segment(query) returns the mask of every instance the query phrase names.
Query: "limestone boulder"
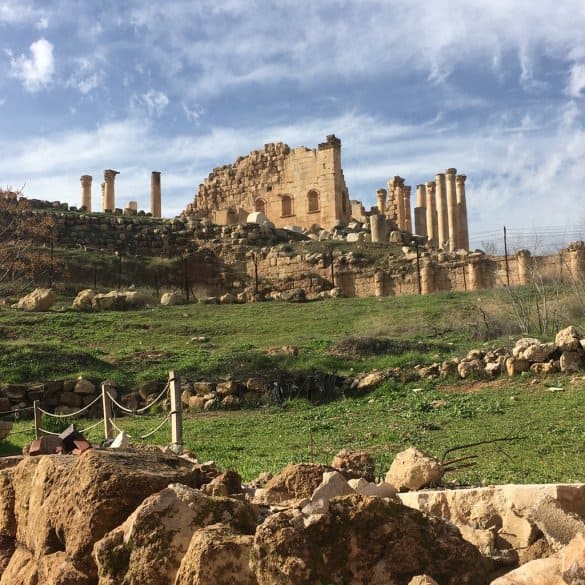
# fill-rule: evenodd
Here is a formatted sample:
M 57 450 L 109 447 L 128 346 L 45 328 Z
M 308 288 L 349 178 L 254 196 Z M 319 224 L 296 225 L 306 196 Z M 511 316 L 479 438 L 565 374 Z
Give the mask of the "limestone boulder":
M 92 308 L 92 301 L 96 294 L 93 289 L 84 289 L 78 293 L 72 304 L 73 308 L 84 311 L 90 311 Z
M 408 585 L 438 585 L 438 583 L 431 577 L 427 575 L 420 575 L 422 576 L 417 576 L 412 579 L 409 583 Z
M 330 500 L 335 497 L 356 493 L 346 480 L 337 470 L 331 472 L 324 472 L 321 484 L 316 488 L 311 497 L 311 501 L 303 507 L 303 513 L 309 516 L 315 514 L 324 514 L 328 509 Z
M 399 501 L 396 496 L 396 488 L 385 482 L 377 483 L 368 481 L 363 478 L 351 479 L 348 482 L 349 485 L 356 493 L 373 497 L 391 498 Z
M 522 357 L 533 363 L 537 362 L 540 363 L 548 361 L 551 356 L 557 351 L 557 346 L 553 343 L 540 343 L 538 344 L 534 344 L 526 348 L 523 352 Z
M 560 358 L 560 371 L 567 374 L 579 372 L 583 367 L 584 362 L 583 361 L 584 355 L 582 351 L 563 351 Z
M 254 212 L 247 215 L 246 223 L 252 224 L 256 224 L 262 226 L 273 226 L 272 222 L 270 222 L 264 213 L 260 212 Z
M 462 378 L 479 377 L 483 375 L 485 368 L 484 363 L 482 359 L 477 358 L 475 359 L 467 359 L 459 363 L 457 368 L 459 376 Z
M 535 338 L 519 338 L 516 342 L 512 350 L 512 357 L 524 358 L 524 351 L 530 347 L 540 345 L 541 343 L 539 339 Z
M 125 310 L 133 308 L 141 308 L 146 306 L 146 298 L 140 293 L 136 291 L 127 291 L 125 292 L 111 291 L 112 292 L 96 294 L 92 300 L 92 309 L 97 311 L 106 310 Z
M 473 546 L 462 539 L 456 528 L 440 520 L 424 517 L 421 513 L 385 499 L 354 495 L 332 498 L 327 512 L 306 522 L 307 518 L 297 509 L 290 509 L 270 516 L 256 531 L 251 561 L 259 585 L 300 585 L 361 583 L 371 585 L 387 585 L 393 583 L 406 583 L 416 575 L 427 574 L 445 585 L 479 585 L 487 583 L 489 564 Z
M 202 486 L 202 491 L 207 495 L 219 497 L 225 497 L 236 494 L 242 494 L 242 485 L 240 476 L 235 470 L 228 470 L 212 479 L 212 481 Z
M 353 451 L 344 448 L 334 457 L 331 463 L 332 467 L 340 471 L 346 479 L 363 478 L 370 482 L 374 482 L 374 478 L 375 463 L 371 455 L 362 451 Z
M 512 377 L 513 376 L 518 375 L 524 372 L 528 372 L 530 369 L 530 362 L 525 359 L 517 357 L 508 357 L 505 361 L 505 365 L 508 376 Z
M 96 386 L 89 380 L 83 378 L 79 378 L 75 383 L 74 392 L 78 394 L 87 395 L 92 395 L 96 393 Z
M 237 302 L 237 297 L 234 295 L 230 293 L 224 293 L 226 294 L 220 296 L 219 300 L 220 304 L 233 304 Z
M 244 502 L 227 498 L 208 497 L 200 491 L 181 484 L 172 484 L 145 499 L 124 523 L 107 534 L 95 544 L 93 552 L 101 584 L 158 585 L 165 583 L 173 583 L 182 560 L 190 545 L 193 535 L 199 528 L 222 522 L 240 532 L 252 534 L 256 523 L 256 515 L 253 507 Z
M 355 385 L 355 389 L 360 392 L 366 392 L 374 388 L 383 382 L 391 377 L 390 373 L 386 371 L 374 371 L 360 377 L 357 381 Z
M 579 331 L 575 327 L 571 325 L 557 333 L 555 339 L 555 344 L 562 352 L 575 351 L 583 351 L 580 341 L 581 336 Z
M 52 307 L 56 300 L 56 296 L 52 289 L 38 288 L 18 300 L 15 306 L 15 308 L 29 312 L 38 312 L 47 311 Z
M 568 582 L 562 578 L 560 570 L 560 559 L 553 557 L 543 559 L 539 559 L 529 562 L 499 578 L 491 582 L 491 585 L 568 585 Z
M 393 486 L 397 491 L 416 490 L 438 482 L 442 479 L 444 473 L 444 469 L 440 462 L 435 458 L 427 455 L 416 448 L 412 447 L 396 455 L 385 478 L 385 482 Z
M 179 481 L 199 488 L 202 482 L 200 471 L 180 457 L 151 452 L 136 453 L 92 450 L 80 456 L 58 455 L 34 457 L 25 457 L 12 471 L 11 485 L 14 491 L 14 503 L 11 513 L 6 510 L 7 526 L 16 526 L 16 533 L 12 541 L 14 549 L 30 551 L 30 563 L 22 556 L 13 556 L 8 563 L 5 574 L 28 573 L 37 577 L 39 583 L 76 583 L 76 581 L 52 581 L 44 579 L 42 562 L 45 557 L 59 552 L 75 571 L 90 578 L 92 584 L 97 578 L 97 568 L 91 556 L 94 543 L 123 522 L 128 516 L 146 497 L 163 489 L 170 483 Z M 21 581 L 11 581 L 3 577 L 2 585 L 14 585 Z
M 250 535 L 239 534 L 226 524 L 215 524 L 199 529 L 194 533 L 187 550 L 181 561 L 175 580 L 173 585 L 258 585 L 258 581 L 250 567 L 249 563 L 254 537 Z
M 172 306 L 179 305 L 183 303 L 183 294 L 179 291 L 172 291 L 170 292 L 166 292 L 162 294 L 160 301 L 160 305 L 165 306 Z
M 267 482 L 263 489 L 262 496 L 266 501 L 276 503 L 291 500 L 298 500 L 310 498 L 314 491 L 321 484 L 324 472 L 335 471 L 331 467 L 315 464 L 289 464 L 282 471 Z
M 306 301 L 306 294 L 304 289 L 300 288 L 295 288 L 288 290 L 281 292 L 281 300 L 292 303 L 301 303 Z

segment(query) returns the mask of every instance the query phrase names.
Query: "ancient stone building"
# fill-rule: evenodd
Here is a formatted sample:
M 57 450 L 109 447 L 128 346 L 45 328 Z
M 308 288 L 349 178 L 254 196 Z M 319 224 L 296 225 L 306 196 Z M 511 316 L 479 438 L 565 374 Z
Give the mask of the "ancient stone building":
M 351 220 L 351 206 L 341 166 L 341 141 L 331 134 L 324 143 L 319 144 L 315 150 L 302 147 L 292 149 L 284 143 L 267 143 L 263 150 L 256 150 L 244 157 L 240 157 L 232 164 L 214 169 L 200 187 L 193 203 L 188 206 L 186 214 L 206 215 L 216 224 L 244 223 L 248 214 L 257 211 L 263 212 L 276 227 L 292 226 L 309 227 L 315 224 L 325 227 L 332 227 L 338 222 Z

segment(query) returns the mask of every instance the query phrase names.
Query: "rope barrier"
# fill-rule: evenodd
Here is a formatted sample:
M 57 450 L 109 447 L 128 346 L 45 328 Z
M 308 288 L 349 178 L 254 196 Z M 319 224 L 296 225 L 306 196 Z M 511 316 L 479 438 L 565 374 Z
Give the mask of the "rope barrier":
M 111 419 L 108 419 L 113 428 L 119 433 L 126 432 L 119 427 L 115 424 L 114 420 L 110 418 Z M 132 437 L 130 434 L 126 433 L 126 434 L 129 438 L 133 438 Z
M 34 427 L 30 427 L 32 428 L 16 431 L 10 431 L 9 436 L 13 434 L 27 434 L 32 432 L 33 433 L 35 432 L 35 428 Z
M 55 436 L 59 436 L 60 433 L 50 431 L 41 427 L 38 428 L 39 431 L 48 435 Z
M 79 431 L 82 433 L 85 433 L 103 424 L 103 420 L 100 419 L 99 421 Z
M 21 408 L 18 408 L 14 410 L 0 412 L 0 416 L 7 415 L 14 415 L 25 411 L 34 410 L 34 407 L 25 407 Z
M 156 427 L 152 430 L 143 435 L 139 436 L 138 438 L 143 440 L 153 435 L 165 425 L 170 419 L 170 412 L 161 423 Z
M 57 414 L 51 413 L 39 407 L 38 406 L 38 410 L 43 414 L 51 417 L 60 419 L 78 416 L 80 414 L 88 410 L 93 406 L 99 401 L 100 401 L 102 397 L 98 396 L 90 403 L 84 407 L 72 413 L 66 414 Z
M 135 416 L 148 410 L 158 402 L 159 402 L 168 390 L 169 385 L 167 384 L 158 396 L 150 403 L 142 408 L 133 410 L 126 407 L 120 403 L 107 391 L 107 395 L 114 405 L 116 405 L 121 411 L 131 415 Z
M 146 411 L 156 404 L 165 395 L 169 388 L 169 383 L 167 383 L 164 388 L 158 396 L 149 404 L 142 408 L 135 411 L 135 413 L 141 413 Z

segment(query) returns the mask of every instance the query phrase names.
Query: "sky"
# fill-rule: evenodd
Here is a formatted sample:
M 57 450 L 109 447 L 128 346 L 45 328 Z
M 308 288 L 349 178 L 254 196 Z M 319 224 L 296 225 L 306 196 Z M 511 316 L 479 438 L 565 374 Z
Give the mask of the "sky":
M 359 199 L 368 207 L 375 204 L 375 191 L 396 174 L 414 187 L 452 166 L 466 176 L 472 247 L 500 240 L 504 224 L 515 242 L 533 248 L 585 236 L 585 22 L 584 0 L 218 0 L 41 0 L 0 0 L 0 187 L 24 188 L 25 196 L 80 204 L 80 175 L 92 174 L 94 206 L 98 201 L 104 168 L 117 169 L 116 194 L 118 207 L 133 199 L 148 211 L 150 171 L 162 171 L 163 215 L 172 217 L 183 210 L 210 171 L 272 141 L 313 148 L 330 133 L 342 140 L 342 164 L 351 199 Z

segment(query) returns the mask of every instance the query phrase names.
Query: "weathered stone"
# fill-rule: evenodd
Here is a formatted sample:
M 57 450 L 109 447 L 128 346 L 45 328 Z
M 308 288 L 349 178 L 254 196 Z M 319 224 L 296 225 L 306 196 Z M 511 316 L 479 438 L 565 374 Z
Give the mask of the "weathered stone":
M 79 310 L 88 311 L 92 309 L 92 301 L 96 294 L 93 289 L 84 289 L 78 293 L 72 304 L 73 308 L 75 308 Z
M 174 585 L 258 585 L 256 578 L 249 565 L 249 560 L 254 538 L 253 536 L 239 534 L 225 524 L 215 524 L 197 530 L 193 535 L 188 548 L 181 561 Z
M 385 371 L 374 371 L 360 378 L 357 383 L 355 387 L 357 391 L 363 392 L 368 391 L 372 389 L 383 382 L 391 377 L 389 373 Z
M 225 293 L 219 297 L 219 300 L 220 304 L 233 304 L 237 302 L 237 297 L 230 293 Z
M 302 512 L 307 516 L 315 514 L 324 514 L 329 509 L 329 501 L 334 497 L 347 495 L 355 493 L 346 480 L 338 471 L 332 471 L 323 473 L 323 479 L 321 483 L 315 490 L 312 495 L 309 503 L 303 507 Z
M 158 585 L 162 583 L 173 583 L 182 559 L 190 544 L 192 536 L 198 528 L 219 522 L 227 523 L 239 531 L 252 533 L 255 525 L 255 516 L 253 508 L 247 504 L 232 499 L 207 497 L 199 491 L 180 484 L 173 484 L 144 500 L 122 525 L 116 528 L 95 544 L 94 555 L 101 583 L 116 582 L 117 576 L 122 572 L 125 582 L 143 585 Z
M 295 288 L 281 292 L 281 300 L 292 303 L 300 303 L 305 302 L 306 298 L 306 294 L 304 289 L 300 288 Z
M 188 406 L 190 409 L 197 410 L 203 410 L 204 406 L 207 401 L 206 399 L 200 396 L 190 396 Z
M 438 585 L 438 583 L 431 577 L 427 575 L 420 575 L 422 576 L 417 576 L 412 579 L 411 580 L 408 585 Z
M 530 362 L 524 359 L 512 357 L 508 357 L 505 362 L 507 374 L 511 377 L 530 370 Z
M 183 303 L 183 294 L 179 291 L 173 291 L 171 292 L 166 292 L 162 294 L 160 301 L 160 305 L 165 306 L 172 306 L 179 305 Z
M 549 496 L 544 496 L 535 506 L 530 515 L 530 520 L 535 523 L 549 541 L 557 545 L 566 545 L 579 533 L 585 534 L 585 523 L 582 518 L 565 510 L 559 501 Z
M 392 463 L 390 469 L 387 473 L 385 479 L 386 483 L 392 485 L 397 491 L 410 490 L 416 490 L 434 483 L 439 482 L 442 478 L 444 471 L 443 467 L 438 460 L 427 455 L 415 448 L 410 448 L 397 454 Z
M 581 370 L 583 366 L 583 355 L 584 355 L 582 351 L 563 351 L 560 358 L 560 371 L 563 373 L 575 373 Z
M 76 382 L 74 390 L 75 393 L 85 395 L 91 395 L 96 393 L 96 387 L 92 382 L 88 380 L 83 378 L 79 378 Z
M 214 478 L 212 481 L 202 486 L 202 490 L 206 495 L 220 497 L 226 497 L 234 494 L 238 494 L 242 493 L 241 476 L 235 471 L 229 470 Z
M 561 552 L 561 573 L 565 582 L 574 585 L 583 585 L 585 582 L 585 539 L 583 534 L 579 533 Z
M 372 457 L 368 454 L 362 451 L 353 451 L 346 449 L 342 449 L 332 460 L 331 466 L 341 472 L 346 479 L 359 478 L 363 478 L 370 482 L 374 481 L 375 477 L 374 478 L 375 463 Z
M 444 585 L 486 584 L 489 569 L 486 561 L 473 546 L 463 540 L 455 528 L 437 519 L 427 519 L 420 513 L 388 500 L 355 495 L 350 495 L 331 499 L 327 513 L 313 518 L 306 525 L 304 517 L 296 508 L 274 514 L 257 528 L 251 560 L 259 585 L 273 585 L 277 583 L 297 585 L 364 583 L 370 585 L 382 585 L 392 583 L 407 583 L 412 577 L 422 574 L 431 575 Z
M 391 498 L 396 500 L 396 489 L 388 483 L 384 482 L 378 484 L 373 482 L 369 482 L 363 478 L 351 479 L 347 482 L 355 492 L 361 495 L 376 497 Z
M 574 326 L 570 326 L 558 332 L 555 338 L 555 344 L 561 352 L 578 351 L 583 351 L 583 350 L 580 344 L 580 340 L 581 336 L 578 330 Z
M 561 576 L 560 569 L 560 559 L 553 557 L 544 559 L 540 559 L 527 563 L 505 575 L 491 582 L 491 585 L 568 585 Z
M 323 478 L 323 474 L 328 471 L 334 471 L 331 467 L 315 464 L 289 464 L 278 474 L 271 479 L 265 486 L 265 491 L 264 496 L 267 501 L 276 503 L 288 500 L 303 499 L 309 498 L 317 487 L 321 484 Z
M 214 392 L 216 388 L 216 384 L 209 382 L 195 382 L 193 385 L 194 390 L 198 396 L 205 396 Z
M 216 391 L 219 397 L 223 398 L 229 395 L 234 395 L 238 394 L 239 389 L 239 385 L 233 380 L 230 380 L 218 383 L 216 387 Z
M 16 303 L 16 308 L 22 310 L 30 312 L 43 311 L 47 311 L 52 307 L 56 300 L 56 296 L 52 289 L 37 288 L 34 291 L 23 297 Z
M 485 367 L 482 359 L 477 359 L 467 360 L 467 359 L 459 363 L 457 368 L 459 376 L 464 379 L 473 376 L 481 376 L 484 372 Z
M 92 450 L 84 453 L 82 457 L 56 456 L 26 457 L 12 470 L 14 490 L 14 512 L 17 548 L 29 551 L 36 562 L 12 557 L 0 584 L 11 585 L 22 581 L 8 580 L 7 576 L 26 571 L 39 576 L 33 583 L 52 583 L 43 579 L 42 564 L 43 558 L 61 550 L 69 567 L 88 577 L 87 585 L 97 582 L 97 569 L 91 556 L 93 544 L 111 530 L 120 525 L 144 498 L 166 487 L 169 482 L 181 481 L 197 488 L 201 486 L 201 473 L 185 460 L 160 453 L 134 453 Z M 77 583 L 77 581 L 58 581 L 54 583 Z
M 241 405 L 241 401 L 239 397 L 233 395 L 229 395 L 224 397 L 221 401 L 222 408 L 223 407 L 228 409 L 232 409 L 239 408 Z

